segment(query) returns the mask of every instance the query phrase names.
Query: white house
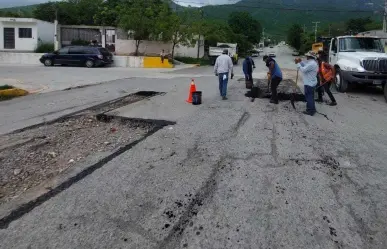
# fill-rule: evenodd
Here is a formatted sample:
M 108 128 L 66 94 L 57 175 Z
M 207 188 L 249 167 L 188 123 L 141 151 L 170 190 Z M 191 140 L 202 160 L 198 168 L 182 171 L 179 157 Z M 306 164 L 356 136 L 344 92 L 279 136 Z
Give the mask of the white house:
M 39 20 L 31 18 L 10 18 L 0 17 L 0 51 L 11 51 L 30 52 L 34 51 L 37 47 L 39 42 L 54 43 L 55 35 L 55 25 L 52 23 Z

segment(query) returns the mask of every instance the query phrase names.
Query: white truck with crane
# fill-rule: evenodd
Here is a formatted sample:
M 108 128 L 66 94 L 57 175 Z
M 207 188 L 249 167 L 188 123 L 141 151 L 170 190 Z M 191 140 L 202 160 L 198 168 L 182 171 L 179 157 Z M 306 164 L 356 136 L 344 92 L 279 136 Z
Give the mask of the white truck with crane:
M 355 84 L 378 86 L 382 87 L 384 91 L 384 96 L 387 102 L 387 54 L 386 54 L 380 38 L 369 36 L 341 36 L 332 38 L 329 51 L 329 63 L 335 67 L 336 71 L 336 87 L 341 92 L 346 92 L 349 88 Z
M 217 57 L 221 55 L 226 48 L 228 50 L 228 54 L 231 58 L 233 62 L 234 66 L 235 65 L 238 63 L 237 44 L 227 43 L 219 43 L 218 41 L 217 46 L 218 47 L 209 47 L 209 57 L 212 65 L 214 65 Z

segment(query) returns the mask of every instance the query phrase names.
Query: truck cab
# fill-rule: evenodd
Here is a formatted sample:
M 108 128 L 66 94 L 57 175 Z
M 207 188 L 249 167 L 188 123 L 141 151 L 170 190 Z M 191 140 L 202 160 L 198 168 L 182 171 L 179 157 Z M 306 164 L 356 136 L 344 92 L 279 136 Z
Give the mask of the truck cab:
M 357 84 L 380 86 L 385 86 L 387 79 L 387 55 L 384 51 L 384 48 L 379 37 L 360 36 L 340 36 L 332 39 L 331 42 L 329 52 L 329 63 L 335 66 L 336 70 L 336 83 L 337 89 L 341 92 L 346 92 L 352 85 Z

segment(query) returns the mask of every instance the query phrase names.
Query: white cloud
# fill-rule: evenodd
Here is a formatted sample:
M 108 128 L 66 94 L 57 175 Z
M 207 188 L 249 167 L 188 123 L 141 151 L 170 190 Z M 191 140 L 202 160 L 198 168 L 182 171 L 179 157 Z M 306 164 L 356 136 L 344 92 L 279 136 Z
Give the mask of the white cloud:
M 178 4 L 184 6 L 200 7 L 206 5 L 228 4 L 232 4 L 237 2 L 240 0 L 173 0 Z M 22 6 L 36 4 L 41 3 L 48 2 L 48 0 L 0 0 L 0 8 L 12 7 L 17 6 Z
M 174 0 L 175 2 L 176 3 L 182 6 L 186 6 L 199 7 L 207 5 L 211 5 L 228 4 L 233 4 L 239 1 L 240 0 Z

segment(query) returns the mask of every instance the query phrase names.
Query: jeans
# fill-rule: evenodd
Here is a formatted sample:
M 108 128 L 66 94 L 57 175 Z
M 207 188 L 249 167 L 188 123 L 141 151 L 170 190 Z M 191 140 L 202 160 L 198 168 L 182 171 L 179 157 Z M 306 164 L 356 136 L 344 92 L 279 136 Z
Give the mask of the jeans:
M 306 85 L 305 84 L 304 89 L 306 101 L 306 110 L 310 115 L 314 115 L 316 112 L 314 96 L 314 87 L 313 87 Z
M 271 100 L 274 101 L 276 103 L 278 103 L 278 95 L 277 90 L 278 86 L 282 80 L 282 79 L 277 77 L 273 77 L 271 80 L 271 93 L 272 91 Z
M 330 89 L 332 82 L 328 82 L 324 84 L 324 85 L 319 88 L 318 89 L 318 100 L 321 101 L 323 100 L 323 92 L 325 89 L 325 91 L 328 95 L 331 101 L 331 102 L 336 103 L 336 101 Z
M 227 93 L 227 87 L 229 74 L 228 72 L 226 73 L 220 73 L 218 74 L 219 82 L 219 88 L 220 94 L 222 97 L 226 97 Z M 225 79 L 223 79 L 224 77 L 225 75 Z
M 246 81 L 250 80 L 251 82 L 252 78 L 252 73 L 249 73 L 245 74 L 245 79 Z

